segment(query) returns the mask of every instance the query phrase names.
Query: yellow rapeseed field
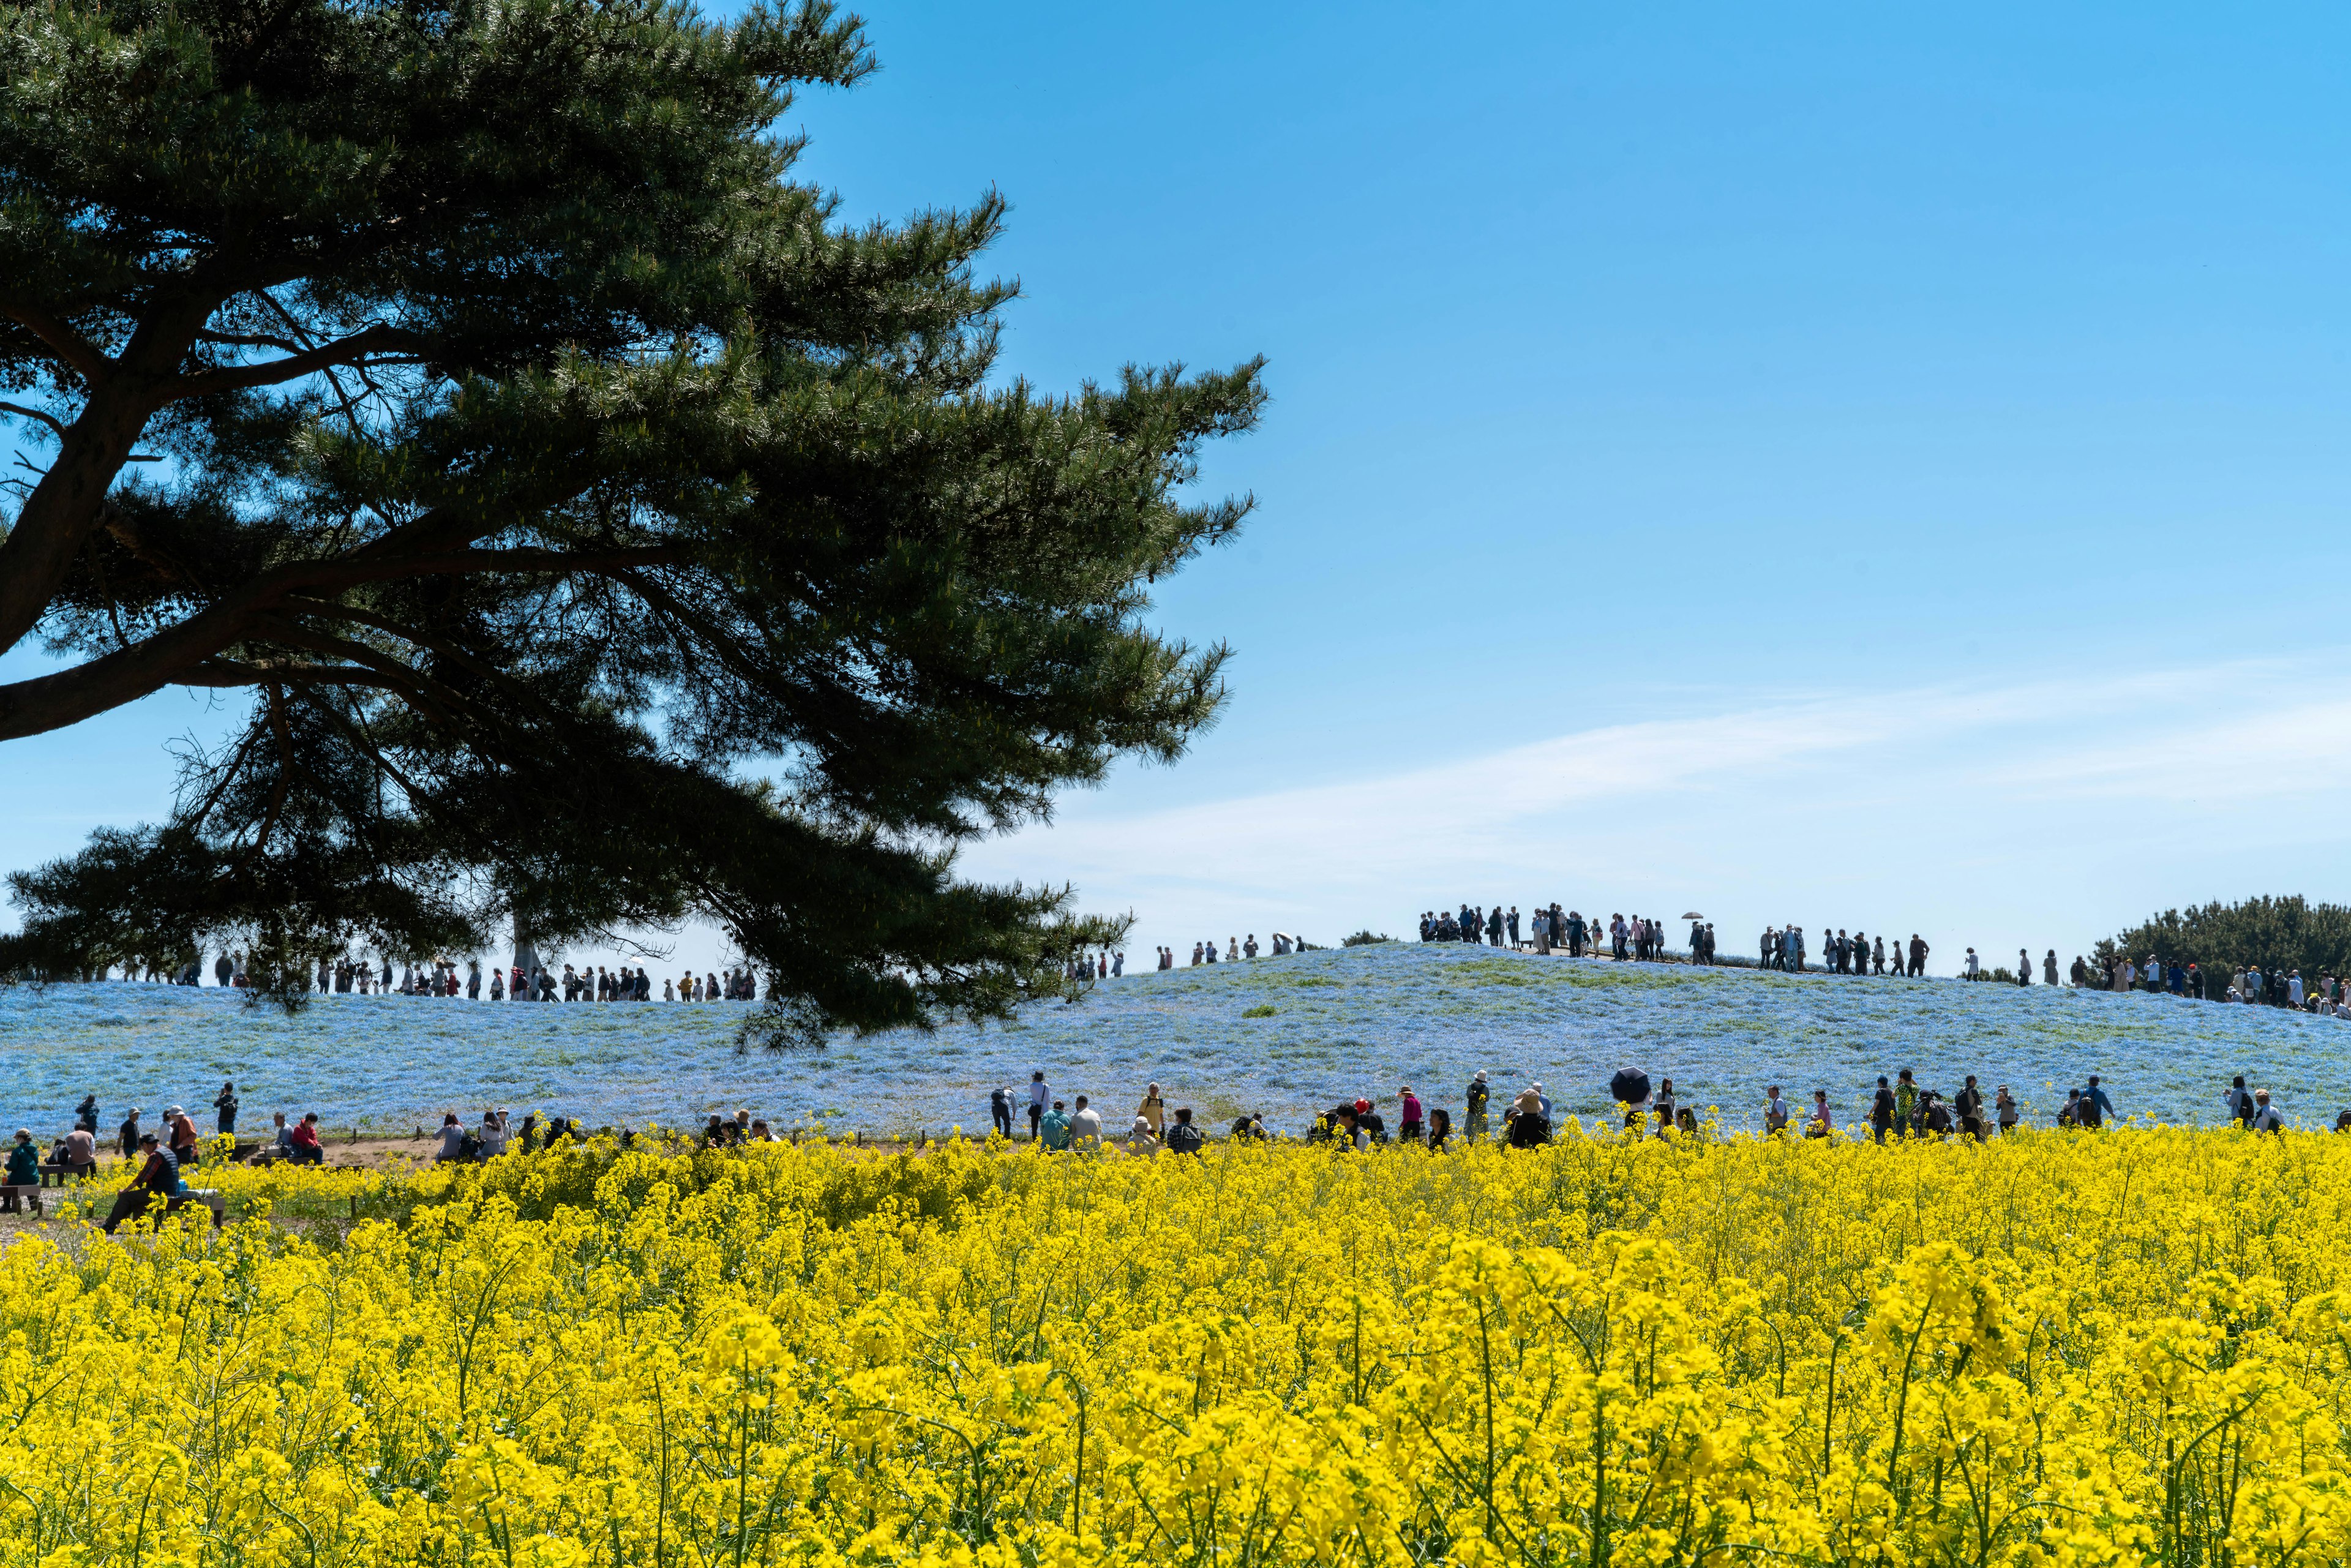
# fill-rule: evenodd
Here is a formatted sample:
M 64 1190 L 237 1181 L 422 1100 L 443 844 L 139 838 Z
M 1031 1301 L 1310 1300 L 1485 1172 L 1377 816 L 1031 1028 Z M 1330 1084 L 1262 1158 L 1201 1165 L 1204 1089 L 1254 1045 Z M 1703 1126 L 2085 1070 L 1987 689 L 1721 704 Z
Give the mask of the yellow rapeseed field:
M 2138 1129 L 2022 1135 L 1990 1145 L 1634 1142 L 1578 1134 L 1537 1152 L 1212 1145 L 1202 1158 L 1059 1155 L 952 1146 L 908 1158 L 772 1145 L 736 1153 L 576 1148 L 401 1179 L 332 1171 L 225 1173 L 232 1226 L 108 1238 L 70 1226 L 19 1239 L 0 1256 L 0 1562 L 31 1564 L 383 1565 L 1164 1564 L 2137 1563 L 2268 1566 L 2351 1560 L 2345 1269 L 2351 1138 Z

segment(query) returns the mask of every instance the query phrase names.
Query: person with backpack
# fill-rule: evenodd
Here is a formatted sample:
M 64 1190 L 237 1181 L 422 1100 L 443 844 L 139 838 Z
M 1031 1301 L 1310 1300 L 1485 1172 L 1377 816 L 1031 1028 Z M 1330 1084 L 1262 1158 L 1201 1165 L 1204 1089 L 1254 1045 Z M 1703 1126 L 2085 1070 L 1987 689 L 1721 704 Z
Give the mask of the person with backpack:
M 1964 1134 L 1972 1136 L 1980 1143 L 1986 1141 L 1986 1134 L 1982 1118 L 1982 1099 L 1976 1076 L 1971 1074 L 1966 1076 L 1964 1086 L 1955 1100 L 1954 1106 L 1958 1115 L 1959 1131 Z
M 1169 1128 L 1166 1137 L 1166 1148 L 1177 1155 L 1199 1155 L 1204 1143 L 1203 1135 L 1193 1124 L 1193 1113 L 1190 1107 L 1179 1107 L 1175 1113 L 1175 1124 Z
M 1475 1073 L 1465 1095 L 1467 1117 L 1466 1140 L 1472 1143 L 1482 1142 L 1487 1135 L 1489 1091 L 1487 1072 L 1481 1070 Z
M 2267 1133 L 2282 1135 L 2282 1116 L 2273 1103 L 2268 1090 L 2262 1090 L 2255 1092 L 2256 1107 L 2248 1124 L 2249 1130 L 2255 1133 Z
M 1886 1077 L 1882 1074 L 1877 1077 L 1876 1087 L 1868 1115 L 1875 1141 L 1884 1145 L 1894 1124 L 1896 1110 L 1896 1099 Z
M 2255 1107 L 2254 1098 L 2247 1089 L 2244 1075 L 2236 1074 L 2227 1098 L 2228 1114 L 2242 1127 L 2250 1128 Z

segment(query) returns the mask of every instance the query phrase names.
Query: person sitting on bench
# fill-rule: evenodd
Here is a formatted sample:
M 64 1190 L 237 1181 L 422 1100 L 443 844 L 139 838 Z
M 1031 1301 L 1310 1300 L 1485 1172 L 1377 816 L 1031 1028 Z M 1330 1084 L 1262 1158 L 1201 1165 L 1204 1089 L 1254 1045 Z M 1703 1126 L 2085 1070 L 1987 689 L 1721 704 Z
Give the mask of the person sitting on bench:
M 122 1221 L 143 1214 L 160 1200 L 168 1206 L 169 1199 L 184 1190 L 176 1164 L 153 1134 L 143 1134 L 139 1142 L 144 1164 L 129 1186 L 116 1199 L 103 1228 L 110 1235 Z
M 324 1153 L 318 1131 L 318 1116 L 315 1112 L 307 1113 L 292 1131 L 290 1159 L 295 1165 L 323 1164 Z
M 5 1192 L 0 1192 L 0 1212 L 23 1212 L 16 1188 L 26 1187 L 37 1189 L 40 1184 L 40 1154 L 28 1129 L 19 1128 L 8 1150 L 5 1167 Z

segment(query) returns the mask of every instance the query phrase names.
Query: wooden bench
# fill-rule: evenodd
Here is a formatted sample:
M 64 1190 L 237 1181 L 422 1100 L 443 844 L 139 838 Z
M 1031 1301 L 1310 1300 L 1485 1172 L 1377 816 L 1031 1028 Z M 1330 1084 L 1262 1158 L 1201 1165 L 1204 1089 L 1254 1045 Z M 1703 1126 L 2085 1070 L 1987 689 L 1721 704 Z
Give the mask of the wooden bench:
M 173 1213 L 192 1204 L 201 1206 L 210 1210 L 215 1229 L 223 1228 L 225 1222 L 225 1206 L 224 1197 L 218 1189 L 190 1188 L 187 1193 L 172 1197 L 166 1203 L 166 1214 Z
M 0 1196 L 29 1205 L 30 1210 L 35 1216 L 42 1216 L 46 1213 L 43 1205 L 42 1186 L 37 1184 L 0 1184 Z
M 95 1161 L 74 1165 L 42 1163 L 39 1168 L 42 1186 L 49 1186 L 53 1176 L 57 1186 L 65 1186 L 68 1178 L 88 1178 L 95 1174 L 97 1167 Z

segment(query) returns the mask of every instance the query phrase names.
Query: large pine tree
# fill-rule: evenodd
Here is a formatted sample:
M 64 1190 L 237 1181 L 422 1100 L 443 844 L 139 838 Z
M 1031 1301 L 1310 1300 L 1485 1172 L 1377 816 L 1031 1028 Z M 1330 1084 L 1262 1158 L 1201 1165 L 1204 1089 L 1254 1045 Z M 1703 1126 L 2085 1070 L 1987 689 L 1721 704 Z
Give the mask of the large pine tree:
M 187 758 L 167 821 L 99 833 L 78 856 L 13 878 L 24 930 L 0 943 L 0 971 L 61 973 L 227 939 L 287 976 L 354 942 L 396 956 L 483 950 L 510 925 L 554 939 L 715 921 L 767 977 L 781 1037 L 988 1014 L 1056 986 L 1068 950 L 1116 926 L 1072 915 L 1067 890 L 974 885 L 953 872 L 956 844 L 1044 815 L 1057 789 L 1094 779 L 1122 753 L 1172 758 L 1218 706 L 1222 651 L 1174 643 L 1144 624 L 1147 585 L 1236 528 L 1247 503 L 1182 499 L 1202 440 L 1250 426 L 1262 401 L 1255 363 L 1213 375 L 1137 370 L 1062 398 L 991 376 L 998 311 L 1014 291 L 972 271 L 1003 215 L 999 201 L 857 228 L 793 172 L 799 143 L 775 130 L 797 84 L 851 85 L 872 68 L 859 24 L 817 1 L 718 26 L 668 0 L 51 0 L 0 5 L 0 399 L 34 462 L 14 483 L 0 557 L 0 651 L 39 638 L 58 667 L 0 687 L 0 741 L 63 728 L 169 685 L 222 688 L 248 714 L 220 749 Z

